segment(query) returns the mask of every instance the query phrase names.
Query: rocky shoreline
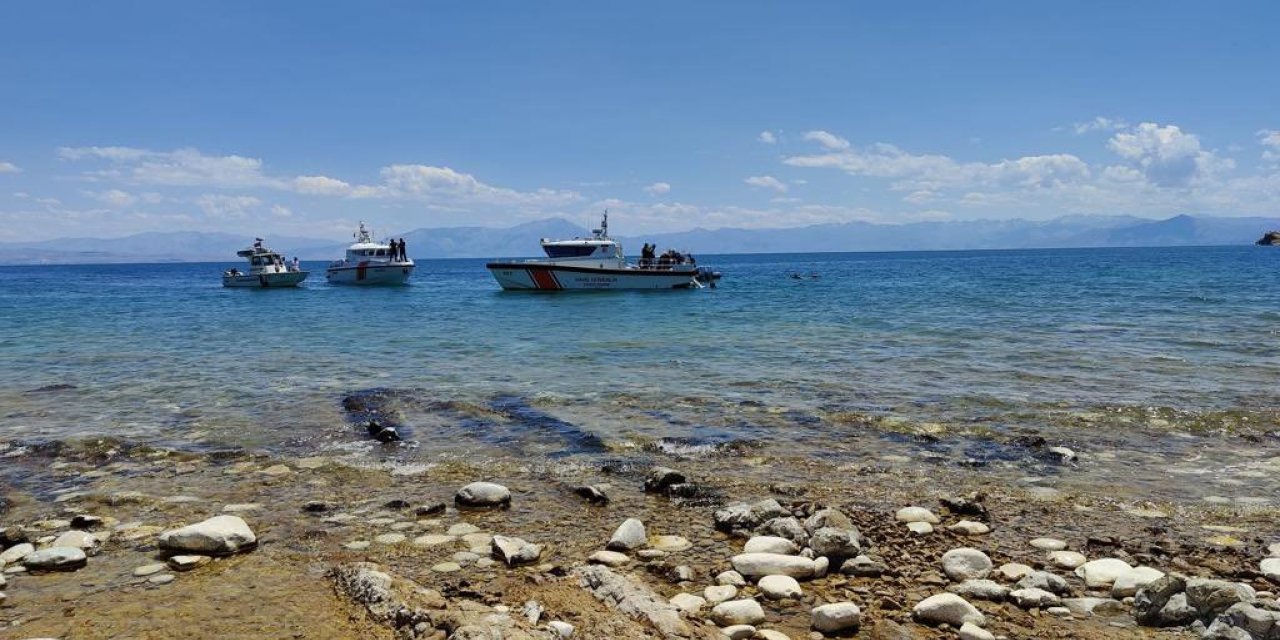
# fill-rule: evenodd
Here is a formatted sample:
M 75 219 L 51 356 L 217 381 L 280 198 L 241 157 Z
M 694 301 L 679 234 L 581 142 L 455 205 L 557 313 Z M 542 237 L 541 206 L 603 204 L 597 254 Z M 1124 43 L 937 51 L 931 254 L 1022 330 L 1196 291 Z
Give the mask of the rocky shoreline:
M 287 458 L 236 451 L 193 453 L 106 440 L 35 446 L 0 442 L 5 487 L 0 499 L 0 636 L 19 638 L 197 637 L 236 636 L 318 638 L 880 638 L 1155 638 L 1259 639 L 1280 637 L 1280 548 L 1274 508 L 1208 504 L 1152 504 L 1130 499 L 1104 485 L 1092 491 L 1046 491 L 1033 485 L 994 484 L 977 469 L 938 469 L 928 474 L 872 465 L 850 468 L 818 460 L 647 457 L 630 460 L 443 460 L 411 471 L 356 464 L 338 457 Z

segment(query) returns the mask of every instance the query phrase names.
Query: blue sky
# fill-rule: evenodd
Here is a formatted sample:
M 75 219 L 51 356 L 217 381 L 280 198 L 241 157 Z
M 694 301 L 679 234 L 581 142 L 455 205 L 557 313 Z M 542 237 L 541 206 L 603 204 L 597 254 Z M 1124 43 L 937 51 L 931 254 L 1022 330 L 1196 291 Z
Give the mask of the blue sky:
M 192 229 L 342 238 L 360 218 L 389 231 L 456 225 L 504 226 L 555 215 L 585 223 L 608 206 L 617 232 L 629 234 L 706 227 L 780 227 L 855 220 L 896 222 L 1098 214 L 1280 215 L 1280 39 L 1280 5 L 1273 2 L 1015 2 L 789 3 L 409 2 L 138 2 L 96 3 L 12 0 L 0 7 L 0 240 Z

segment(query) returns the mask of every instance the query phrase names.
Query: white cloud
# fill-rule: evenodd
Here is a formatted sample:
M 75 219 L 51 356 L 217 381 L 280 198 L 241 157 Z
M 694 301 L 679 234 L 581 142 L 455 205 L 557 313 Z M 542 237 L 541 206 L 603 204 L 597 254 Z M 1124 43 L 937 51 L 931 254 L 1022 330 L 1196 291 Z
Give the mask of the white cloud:
M 238 196 L 219 194 L 204 194 L 194 200 L 195 204 L 201 208 L 207 215 L 219 218 L 237 218 L 244 217 L 248 210 L 258 206 L 263 202 L 255 197 L 242 195 Z
M 766 176 L 754 176 L 743 179 L 746 184 L 756 187 L 771 189 L 779 193 L 784 193 L 788 191 L 788 186 L 773 176 L 764 175 Z
M 1263 129 L 1257 132 L 1259 142 L 1264 148 L 1262 155 L 1262 159 L 1266 162 L 1280 162 L 1280 130 Z
M 1130 126 L 1122 120 L 1100 116 L 1086 122 L 1073 124 L 1072 128 L 1075 134 L 1080 135 L 1095 131 L 1116 131 L 1127 128 Z
M 98 200 L 114 209 L 120 209 L 132 206 L 138 201 L 138 197 L 124 191 L 117 189 L 111 189 L 92 195 Z
M 761 143 L 772 145 L 777 143 L 778 139 L 775 133 L 766 130 L 759 133 L 758 137 L 758 141 L 763 142 Z
M 229 188 L 280 187 L 279 181 L 265 176 L 262 171 L 262 160 L 235 155 L 219 156 L 207 155 L 194 148 L 185 148 L 167 152 L 161 152 L 125 147 L 64 147 L 59 149 L 60 157 L 71 160 L 102 159 L 128 169 L 110 171 L 102 177 L 122 177 L 132 182 L 171 186 L 196 186 Z
M 10 162 L 0 162 L 0 174 L 9 173 L 18 173 L 22 171 L 18 166 Z
M 1234 165 L 1233 161 L 1219 157 L 1210 151 L 1203 150 L 1197 136 L 1184 132 L 1175 125 L 1162 126 L 1152 122 L 1144 122 L 1125 132 L 1118 133 L 1109 140 L 1108 147 L 1121 157 L 1135 164 L 1152 184 L 1161 187 L 1183 187 L 1222 171 L 1231 169 Z
M 644 188 L 646 192 L 653 196 L 661 196 L 670 193 L 672 187 L 669 183 L 663 182 L 656 182 Z
M 344 181 L 324 176 L 300 176 L 293 179 L 293 189 L 299 193 L 307 195 L 331 196 L 340 197 L 350 195 L 353 191 L 352 185 Z
M 276 204 L 271 207 L 271 212 L 274 216 L 282 218 L 290 218 L 293 214 L 291 209 L 282 205 Z
M 399 197 L 430 200 L 437 199 L 469 202 L 478 204 L 514 206 L 550 206 L 567 204 L 581 199 L 580 194 L 572 191 L 541 189 L 525 192 L 485 184 L 470 174 L 459 172 L 447 167 L 439 167 L 424 165 L 392 165 L 381 169 L 382 185 L 367 187 L 357 187 L 351 194 L 355 197 Z
M 849 141 L 843 138 L 823 130 L 815 130 L 804 133 L 803 139 L 809 141 L 815 141 L 828 149 L 839 150 L 849 149 L 850 145 Z

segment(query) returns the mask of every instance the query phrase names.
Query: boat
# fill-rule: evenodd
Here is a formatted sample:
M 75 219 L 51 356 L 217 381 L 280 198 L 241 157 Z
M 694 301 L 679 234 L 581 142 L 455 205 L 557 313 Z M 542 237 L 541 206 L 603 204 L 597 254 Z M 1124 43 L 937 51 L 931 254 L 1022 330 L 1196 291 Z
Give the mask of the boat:
M 286 262 L 281 255 L 263 246 L 263 238 L 257 238 L 251 247 L 237 252 L 237 256 L 245 258 L 249 261 L 249 269 L 246 273 L 234 267 L 222 273 L 222 283 L 224 287 L 242 287 L 265 288 L 295 287 L 306 279 L 310 273 L 299 268 L 296 258 L 292 264 Z
M 485 266 L 504 290 L 537 290 L 542 291 L 589 290 L 688 289 L 714 285 L 720 274 L 708 268 L 698 267 L 692 257 L 669 251 L 660 257 L 647 254 L 640 264 L 628 264 L 621 244 L 608 236 L 608 213 L 605 212 L 600 228 L 592 230 L 592 237 L 563 240 L 541 239 L 540 244 L 547 257 L 538 259 L 494 261 Z
M 353 236 L 356 242 L 348 247 L 344 259 L 331 262 L 326 269 L 326 279 L 330 284 L 371 285 L 402 285 L 407 283 L 414 269 L 415 263 L 407 256 L 401 259 L 390 243 L 376 243 L 362 221 Z

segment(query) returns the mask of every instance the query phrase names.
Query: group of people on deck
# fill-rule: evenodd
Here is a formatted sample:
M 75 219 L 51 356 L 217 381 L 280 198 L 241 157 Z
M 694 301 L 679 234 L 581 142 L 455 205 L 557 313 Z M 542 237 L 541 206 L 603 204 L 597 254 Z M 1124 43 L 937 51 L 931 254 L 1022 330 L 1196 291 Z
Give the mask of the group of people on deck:
M 393 239 L 388 241 L 389 248 L 388 253 L 390 260 L 403 262 L 408 260 L 407 256 L 405 239 L 401 238 L 397 240 Z
M 656 245 L 647 243 L 642 248 L 639 264 L 640 268 L 650 268 L 667 269 L 674 265 L 697 264 L 692 254 L 683 254 L 672 249 L 666 251 L 660 256 L 656 256 Z

